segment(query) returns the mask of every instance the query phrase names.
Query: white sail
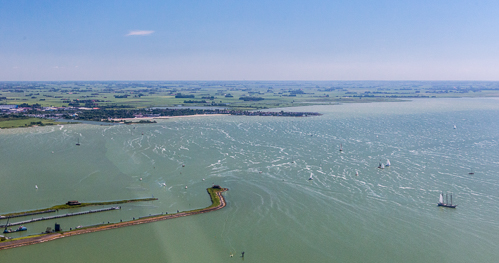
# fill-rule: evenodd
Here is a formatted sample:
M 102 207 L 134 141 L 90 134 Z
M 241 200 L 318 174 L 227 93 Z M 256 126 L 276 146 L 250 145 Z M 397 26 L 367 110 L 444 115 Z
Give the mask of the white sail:
M 443 194 L 442 193 L 440 194 L 439 203 L 442 203 L 442 205 L 444 201 L 443 200 Z
M 386 166 L 390 166 L 391 164 L 389 160 L 387 158 L 387 161 Z
M 309 179 L 307 180 L 313 180 L 313 174 L 311 172 Z

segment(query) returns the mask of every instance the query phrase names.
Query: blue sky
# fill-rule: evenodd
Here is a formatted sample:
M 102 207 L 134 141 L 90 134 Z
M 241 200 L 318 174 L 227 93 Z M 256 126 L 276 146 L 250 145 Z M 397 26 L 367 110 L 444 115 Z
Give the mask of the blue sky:
M 418 1 L 361 1 L 357 0 L 343 1 L 279 1 L 242 0 L 164 1 L 14 1 L 0 0 L 0 81 L 91 80 L 499 80 L 499 1 L 422 0 Z

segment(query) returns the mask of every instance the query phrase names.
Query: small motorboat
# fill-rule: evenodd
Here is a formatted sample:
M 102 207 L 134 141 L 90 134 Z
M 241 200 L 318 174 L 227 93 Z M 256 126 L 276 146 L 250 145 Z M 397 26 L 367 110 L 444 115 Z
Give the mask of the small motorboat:
M 5 233 L 10 233 L 14 232 L 27 231 L 27 228 L 23 226 L 21 226 L 15 230 L 4 228 L 6 229 L 2 232 Z
M 14 231 L 16 232 L 23 231 L 27 231 L 27 228 L 23 226 L 21 226 Z

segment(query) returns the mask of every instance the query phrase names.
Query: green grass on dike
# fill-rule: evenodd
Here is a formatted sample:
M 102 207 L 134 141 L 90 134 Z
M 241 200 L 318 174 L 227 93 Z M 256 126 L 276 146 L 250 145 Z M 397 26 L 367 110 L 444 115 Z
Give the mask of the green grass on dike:
M 66 204 L 58 205 L 53 206 L 49 208 L 27 211 L 12 213 L 1 215 L 7 217 L 8 217 L 31 213 L 42 212 L 50 210 L 58 210 L 75 208 L 79 208 L 88 206 L 109 205 L 120 204 L 134 202 L 150 201 L 159 200 L 156 198 L 142 198 L 140 199 L 131 199 L 115 201 L 101 202 L 96 202 L 82 203 L 79 205 L 73 205 L 71 206 Z
M 0 116 L 0 129 L 15 128 L 25 127 L 42 126 L 54 125 L 63 124 L 68 124 L 65 122 L 56 122 L 52 120 L 48 119 L 34 118 L 1 118 Z

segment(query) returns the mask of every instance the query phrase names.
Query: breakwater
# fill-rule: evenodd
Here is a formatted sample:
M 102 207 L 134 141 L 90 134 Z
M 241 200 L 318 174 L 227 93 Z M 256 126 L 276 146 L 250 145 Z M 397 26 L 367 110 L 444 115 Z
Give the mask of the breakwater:
M 36 218 L 28 220 L 10 223 L 9 223 L 5 225 L 0 225 L 0 228 L 8 227 L 13 226 L 27 224 L 29 223 L 41 221 L 54 219 L 68 217 L 82 215 L 86 214 L 102 212 L 121 209 L 120 208 L 122 207 L 116 206 L 118 207 L 113 207 L 98 209 L 79 212 L 73 213 L 69 213 L 65 214 L 46 217 Z
M 154 201 L 159 199 L 152 197 L 153 198 L 148 198 L 130 199 L 117 201 L 95 202 L 85 203 L 81 203 L 77 205 L 71 205 L 67 204 L 58 205 L 48 208 L 41 209 L 23 212 L 12 213 L 0 215 L 0 219 L 12 218 L 16 217 L 20 217 L 38 214 L 45 213 L 49 213 L 64 209 L 68 209 L 79 208 L 89 206 L 94 206 L 115 205 L 125 203 L 137 202 L 150 201 Z
M 160 221 L 170 219 L 215 211 L 220 209 L 226 206 L 226 203 L 222 193 L 228 190 L 227 188 L 217 189 L 209 188 L 208 191 L 211 197 L 212 205 L 206 208 L 172 214 L 160 215 L 161 216 L 143 217 L 145 218 L 125 222 L 113 223 L 92 227 L 88 227 L 60 233 L 52 233 L 38 236 L 23 238 L 24 239 L 6 241 L 0 242 L 0 250 L 8 249 L 23 246 L 36 244 L 71 236 L 107 230 L 124 227 L 135 225 Z
M 0 219 L 4 219 L 11 218 L 21 217 L 33 215 L 48 213 L 52 213 L 58 211 L 54 209 L 50 209 L 48 210 L 41 211 L 35 212 L 29 212 L 18 214 L 13 215 L 9 216 L 0 216 Z

